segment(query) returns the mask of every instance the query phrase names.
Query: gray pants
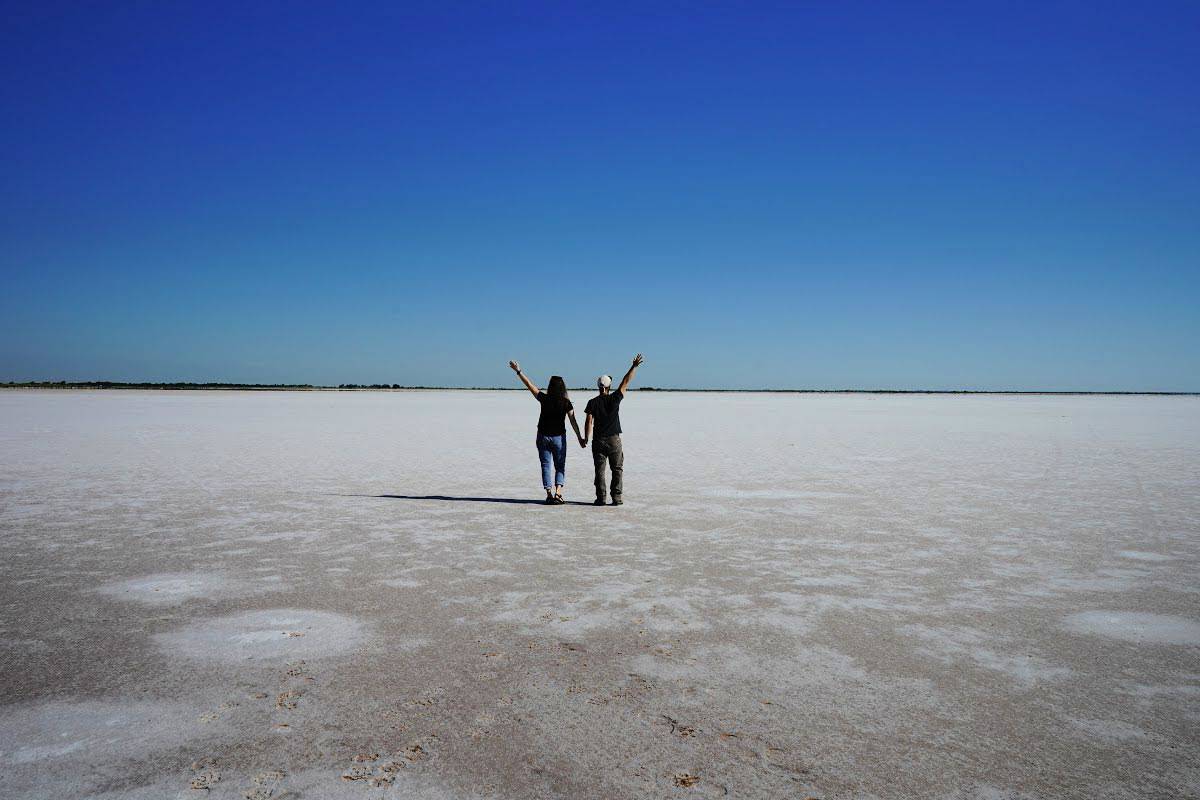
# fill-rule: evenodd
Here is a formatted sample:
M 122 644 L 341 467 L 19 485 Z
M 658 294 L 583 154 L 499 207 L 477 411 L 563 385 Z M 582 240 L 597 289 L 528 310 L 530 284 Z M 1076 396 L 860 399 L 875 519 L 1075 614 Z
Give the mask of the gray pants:
M 618 500 L 622 498 L 623 470 L 623 448 L 620 434 L 607 437 L 594 439 L 592 445 L 592 449 L 595 471 L 595 485 L 597 498 L 603 500 L 606 496 L 605 473 L 606 461 L 611 465 L 612 474 L 611 487 L 611 495 L 613 500 Z

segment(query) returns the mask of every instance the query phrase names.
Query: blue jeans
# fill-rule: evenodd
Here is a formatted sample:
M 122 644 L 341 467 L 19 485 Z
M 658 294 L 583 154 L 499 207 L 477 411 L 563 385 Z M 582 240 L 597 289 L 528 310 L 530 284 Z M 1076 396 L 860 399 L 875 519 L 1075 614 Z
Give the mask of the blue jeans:
M 538 435 L 536 441 L 541 464 L 543 487 L 548 490 L 555 486 L 565 486 L 565 472 L 567 448 L 565 435 L 550 436 L 544 435 Z

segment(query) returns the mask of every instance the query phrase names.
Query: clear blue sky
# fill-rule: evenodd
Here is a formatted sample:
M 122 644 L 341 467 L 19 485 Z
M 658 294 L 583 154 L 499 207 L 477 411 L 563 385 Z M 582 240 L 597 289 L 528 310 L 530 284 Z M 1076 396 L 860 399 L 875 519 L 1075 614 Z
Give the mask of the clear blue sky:
M 918 387 L 1200 390 L 1200 3 L 1110 3 L 532 4 L 142 3 L 6 3 L 0 35 L 0 379 L 92 379 L 510 385 L 506 359 L 517 357 L 538 380 L 555 371 L 579 385 L 601 371 L 619 374 L 635 351 L 646 353 L 642 385 L 714 387 Z

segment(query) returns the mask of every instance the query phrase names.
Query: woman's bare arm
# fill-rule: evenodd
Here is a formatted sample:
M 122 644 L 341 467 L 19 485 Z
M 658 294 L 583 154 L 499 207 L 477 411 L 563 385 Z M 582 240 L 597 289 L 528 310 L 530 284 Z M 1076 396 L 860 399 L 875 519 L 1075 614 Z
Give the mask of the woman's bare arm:
M 528 377 L 523 374 L 518 363 L 510 360 L 509 365 L 532 394 L 536 398 L 539 392 L 538 387 L 529 380 Z
M 581 434 L 580 429 L 573 409 L 568 412 L 568 417 L 581 447 L 586 447 L 586 442 L 584 438 Z

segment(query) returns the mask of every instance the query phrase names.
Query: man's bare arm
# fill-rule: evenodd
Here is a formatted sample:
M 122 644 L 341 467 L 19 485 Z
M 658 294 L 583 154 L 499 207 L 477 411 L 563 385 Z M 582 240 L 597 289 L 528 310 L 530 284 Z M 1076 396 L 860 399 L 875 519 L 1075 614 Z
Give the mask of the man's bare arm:
M 585 445 L 591 438 L 593 427 L 593 415 L 589 413 L 586 414 L 585 423 L 584 436 L 583 440 Z
M 510 368 L 514 370 L 518 377 L 532 394 L 536 398 L 539 392 L 538 387 L 529 380 L 528 377 L 523 374 L 518 363 L 514 361 L 510 361 L 509 364 Z
M 624 397 L 627 389 L 637 369 L 644 361 L 643 356 L 639 353 L 634 358 L 631 366 L 625 375 L 618 388 L 618 392 Z

